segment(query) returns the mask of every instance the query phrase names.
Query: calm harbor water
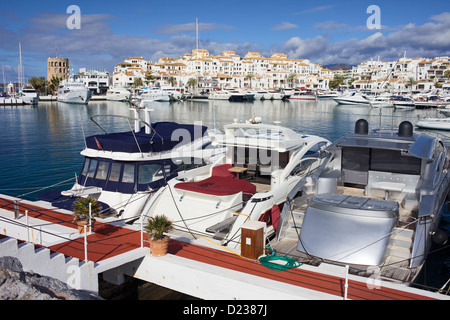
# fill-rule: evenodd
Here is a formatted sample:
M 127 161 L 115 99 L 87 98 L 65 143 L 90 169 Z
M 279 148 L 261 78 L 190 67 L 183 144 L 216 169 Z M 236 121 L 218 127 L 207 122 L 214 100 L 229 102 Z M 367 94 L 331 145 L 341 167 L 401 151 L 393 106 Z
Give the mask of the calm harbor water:
M 31 193 L 37 189 L 67 181 L 65 184 L 58 185 L 58 189 L 65 189 L 73 184 L 75 175 L 80 173 L 83 162 L 80 152 L 84 147 L 84 136 L 103 133 L 89 118 L 95 115 L 121 115 L 134 117 L 129 104 L 120 102 L 92 101 L 87 105 L 73 105 L 54 102 L 41 103 L 37 106 L 0 107 L 0 118 L 2 122 L 0 129 L 0 193 L 35 200 L 39 192 Z M 435 115 L 437 110 L 395 110 L 391 108 L 378 109 L 367 106 L 337 105 L 333 100 L 305 101 L 296 101 L 265 101 L 243 102 L 213 101 L 197 102 L 193 101 L 147 104 L 152 110 L 152 121 L 175 121 L 181 123 L 191 123 L 198 121 L 210 128 L 222 129 L 224 124 L 231 123 L 235 118 L 244 121 L 252 118 L 253 113 L 267 123 L 278 121 L 284 126 L 299 132 L 320 135 L 332 141 L 353 131 L 355 122 L 362 117 L 369 121 L 371 130 L 379 127 L 380 119 L 383 127 L 397 127 L 400 122 L 407 120 L 414 123 L 419 115 Z M 438 249 L 437 254 L 444 262 L 439 264 L 429 263 L 425 284 L 440 287 L 450 276 L 450 254 L 448 248 L 442 251 Z M 115 132 L 129 130 L 133 127 L 133 123 L 129 123 L 119 118 L 106 117 L 97 120 L 107 132 Z M 439 136 L 450 146 L 450 132 L 420 130 Z M 448 222 L 443 221 L 449 233 Z

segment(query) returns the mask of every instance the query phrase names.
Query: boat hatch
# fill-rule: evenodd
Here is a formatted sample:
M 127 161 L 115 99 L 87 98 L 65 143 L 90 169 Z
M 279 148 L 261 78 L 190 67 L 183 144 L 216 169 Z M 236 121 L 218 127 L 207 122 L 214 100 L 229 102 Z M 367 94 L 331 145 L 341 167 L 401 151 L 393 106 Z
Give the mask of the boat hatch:
M 336 194 L 321 194 L 312 198 L 305 215 L 297 249 L 310 255 L 329 260 L 360 265 L 378 265 L 382 262 L 390 234 L 398 221 L 399 207 L 397 202 L 359 197 L 354 197 Z

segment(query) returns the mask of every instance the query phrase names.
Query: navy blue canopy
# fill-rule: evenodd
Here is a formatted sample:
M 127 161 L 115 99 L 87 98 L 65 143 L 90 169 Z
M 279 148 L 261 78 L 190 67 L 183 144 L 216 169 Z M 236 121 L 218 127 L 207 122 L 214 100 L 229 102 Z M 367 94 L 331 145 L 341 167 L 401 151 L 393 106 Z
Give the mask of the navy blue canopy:
M 194 125 L 180 124 L 173 122 L 157 122 L 152 125 L 152 130 L 150 134 L 145 133 L 145 127 L 141 128 L 140 132 L 134 133 L 130 131 L 129 132 L 115 133 L 91 136 L 86 138 L 87 147 L 93 149 L 110 151 L 134 153 L 141 152 L 158 152 L 170 150 L 181 143 L 189 143 L 195 139 L 202 137 L 205 133 L 208 127 Z M 178 130 L 173 137 L 172 136 L 176 130 Z

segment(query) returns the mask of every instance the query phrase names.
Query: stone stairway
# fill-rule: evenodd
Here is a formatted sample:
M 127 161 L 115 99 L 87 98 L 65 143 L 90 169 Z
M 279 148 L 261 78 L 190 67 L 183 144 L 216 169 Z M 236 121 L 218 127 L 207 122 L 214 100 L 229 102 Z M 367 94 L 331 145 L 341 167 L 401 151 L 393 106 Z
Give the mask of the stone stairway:
M 61 253 L 53 252 L 47 248 L 27 242 L 22 241 L 6 236 L 0 236 L 0 256 L 11 256 L 19 259 L 23 266 L 24 270 L 31 271 L 35 273 L 57 279 L 65 283 L 71 288 L 81 290 L 86 290 L 98 293 L 98 275 L 95 269 L 94 262 L 90 261 L 86 262 L 73 257 L 68 257 Z

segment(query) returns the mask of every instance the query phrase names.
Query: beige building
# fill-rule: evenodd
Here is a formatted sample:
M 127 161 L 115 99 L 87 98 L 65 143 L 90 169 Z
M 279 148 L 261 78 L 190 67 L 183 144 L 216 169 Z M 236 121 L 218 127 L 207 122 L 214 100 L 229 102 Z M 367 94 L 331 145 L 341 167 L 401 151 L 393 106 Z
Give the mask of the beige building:
M 69 75 L 69 60 L 65 58 L 48 58 L 47 67 L 47 81 L 50 81 L 53 77 L 57 77 L 61 79 L 68 79 Z

